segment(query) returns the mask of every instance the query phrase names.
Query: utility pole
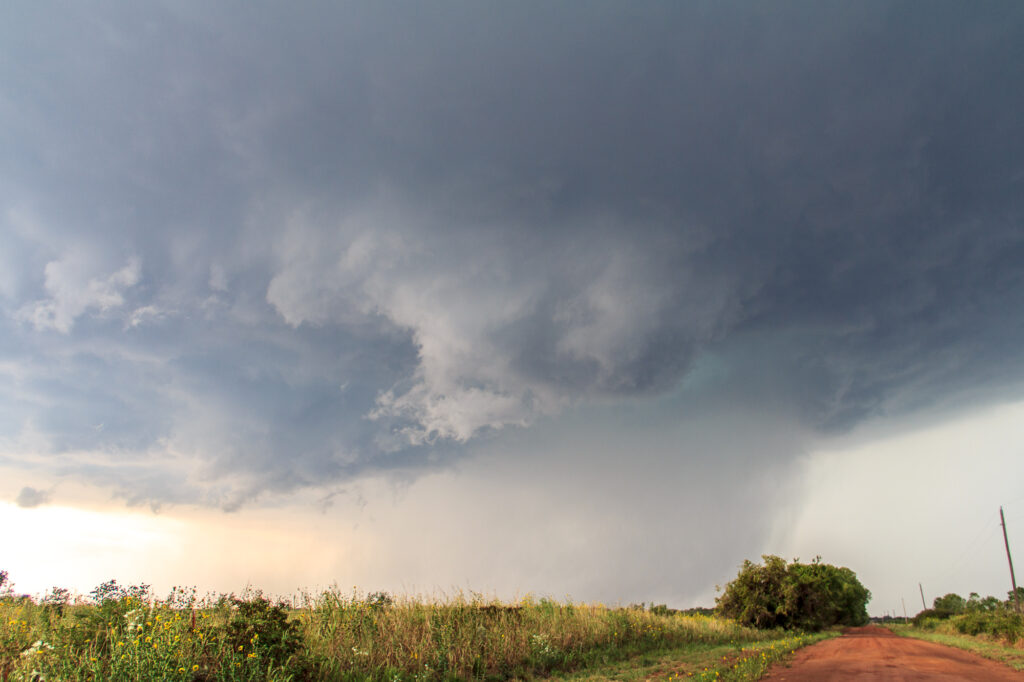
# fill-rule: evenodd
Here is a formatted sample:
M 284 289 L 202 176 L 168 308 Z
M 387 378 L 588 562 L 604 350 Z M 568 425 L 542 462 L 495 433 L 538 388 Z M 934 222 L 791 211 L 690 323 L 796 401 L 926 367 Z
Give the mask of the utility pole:
M 1000 516 L 1002 529 L 1004 537 L 1004 543 L 1008 560 L 1011 578 L 1011 583 L 1016 606 L 1018 611 L 1020 610 L 1020 598 L 1017 589 L 1012 559 L 1008 542 L 1005 520 L 1002 506 L 1000 506 Z
M 927 611 L 927 606 L 925 600 L 923 592 L 923 588 L 920 582 L 919 583 L 919 588 L 922 601 L 923 608 Z
M 907 619 L 907 615 L 905 601 L 903 597 L 901 597 L 901 602 L 903 607 L 904 617 L 904 621 L 906 625 Z

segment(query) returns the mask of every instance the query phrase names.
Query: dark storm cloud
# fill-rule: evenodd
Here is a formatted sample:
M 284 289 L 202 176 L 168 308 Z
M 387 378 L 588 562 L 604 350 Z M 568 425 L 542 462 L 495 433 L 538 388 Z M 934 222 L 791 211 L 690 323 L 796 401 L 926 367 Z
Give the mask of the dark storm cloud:
M 810 429 L 839 430 L 875 414 L 915 409 L 937 398 L 996 388 L 1022 379 L 1024 330 L 1024 137 L 1018 119 L 1024 70 L 1024 10 L 1013 2 L 980 4 L 872 2 L 842 5 L 706 3 L 586 6 L 381 3 L 324 7 L 68 5 L 59 14 L 26 5 L 5 10 L 0 96 L 3 253 L 0 298 L 10 336 L 2 345 L 8 452 L 46 451 L 52 466 L 72 451 L 97 450 L 144 470 L 171 470 L 181 491 L 236 477 L 201 498 L 229 506 L 266 488 L 288 489 L 350 477 L 366 469 L 434 467 L 457 444 L 506 425 L 526 425 L 584 399 L 666 393 L 685 381 L 701 357 L 727 368 L 705 389 L 756 395 L 790 405 Z M 161 479 L 117 472 L 128 498 L 161 498 Z M 74 470 L 111 472 L 89 461 Z

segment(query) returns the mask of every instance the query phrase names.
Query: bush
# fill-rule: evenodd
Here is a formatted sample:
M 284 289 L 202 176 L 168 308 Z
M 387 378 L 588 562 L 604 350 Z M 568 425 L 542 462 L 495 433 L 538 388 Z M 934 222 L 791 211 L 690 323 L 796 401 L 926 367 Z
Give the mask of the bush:
M 955 614 L 951 611 L 938 608 L 921 610 L 912 620 L 913 624 L 920 627 L 927 627 L 930 623 L 932 627 L 940 621 L 948 619 Z
M 960 633 L 974 636 L 983 635 L 1006 640 L 1012 644 L 1024 637 L 1024 617 L 1016 611 L 1006 608 L 1002 608 L 994 611 L 969 611 L 950 619 L 951 625 Z
M 781 628 L 815 631 L 835 625 L 862 625 L 868 622 L 866 605 L 871 595 L 850 569 L 821 563 L 819 557 L 809 564 L 801 564 L 797 560 L 787 565 L 785 560 L 777 556 L 763 555 L 764 566 L 746 560 L 736 578 L 726 586 L 723 594 L 716 600 L 718 613 L 744 624 L 760 628 Z
M 225 638 L 233 651 L 245 652 L 250 656 L 275 667 L 284 667 L 288 665 L 291 658 L 301 650 L 302 643 L 298 621 L 290 620 L 286 605 L 279 603 L 275 604 L 261 595 L 257 594 L 247 599 L 233 599 L 232 617 L 225 626 Z

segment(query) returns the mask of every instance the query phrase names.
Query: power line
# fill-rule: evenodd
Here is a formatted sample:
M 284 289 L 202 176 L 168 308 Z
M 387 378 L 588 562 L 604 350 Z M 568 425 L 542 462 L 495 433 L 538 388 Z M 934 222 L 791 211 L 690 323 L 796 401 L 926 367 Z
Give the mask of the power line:
M 998 533 L 999 526 L 995 518 L 996 514 L 994 513 L 985 518 L 984 525 L 976 534 L 973 540 L 969 543 L 956 560 L 949 564 L 947 569 L 939 580 L 935 581 L 940 584 L 944 583 L 950 578 L 955 576 L 963 566 L 966 560 L 976 555 L 976 550 Z

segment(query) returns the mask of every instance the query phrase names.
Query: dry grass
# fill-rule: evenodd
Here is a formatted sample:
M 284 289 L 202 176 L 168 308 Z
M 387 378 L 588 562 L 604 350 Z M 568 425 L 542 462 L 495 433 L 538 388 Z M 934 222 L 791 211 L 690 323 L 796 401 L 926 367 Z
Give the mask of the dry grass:
M 321 661 L 332 678 L 354 670 L 377 679 L 390 679 L 394 676 L 456 679 L 521 677 L 586 666 L 600 660 L 616 660 L 644 651 L 689 644 L 751 641 L 764 637 L 763 633 L 710 617 L 662 616 L 638 609 L 611 609 L 601 605 L 563 603 L 529 599 L 517 604 L 504 604 L 461 595 L 445 600 L 403 599 L 383 608 L 355 595 L 347 599 L 333 591 L 317 597 L 301 615 L 310 652 Z
M 503 603 L 473 594 L 439 598 L 393 598 L 383 594 L 362 595 L 331 590 L 301 599 L 299 605 L 274 603 L 255 593 L 241 597 L 198 600 L 188 591 L 174 591 L 167 599 L 156 600 L 139 588 L 124 590 L 114 586 L 87 604 L 44 603 L 10 596 L 0 599 L 0 680 L 129 680 L 156 679 L 195 682 L 209 680 L 379 680 L 526 679 L 588 669 L 595 670 L 648 655 L 672 655 L 677 663 L 690 655 L 703 662 L 714 649 L 714 661 L 732 679 L 757 679 L 753 674 L 737 677 L 776 642 L 780 651 L 795 645 L 784 633 L 759 631 L 713 617 L 656 614 L 648 610 L 527 598 L 517 603 Z M 694 667 L 682 662 L 674 667 L 675 674 Z M 760 650 L 750 644 L 770 640 Z

